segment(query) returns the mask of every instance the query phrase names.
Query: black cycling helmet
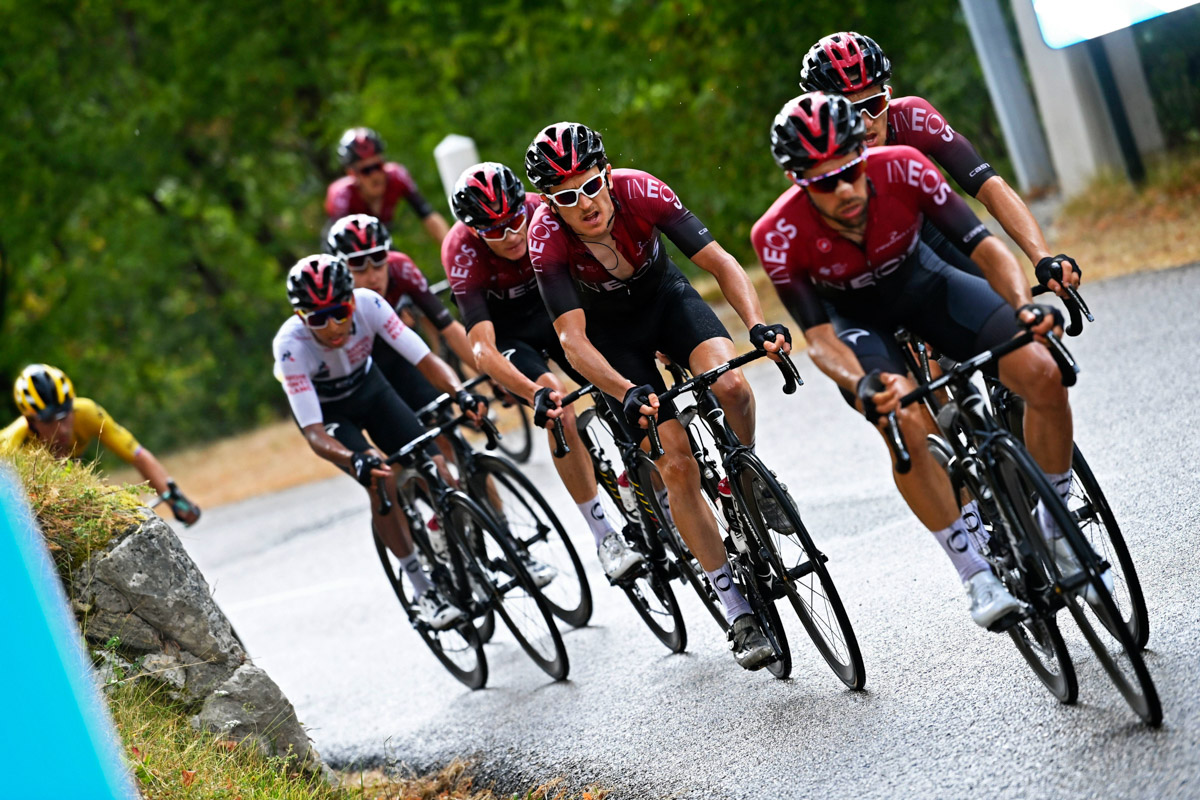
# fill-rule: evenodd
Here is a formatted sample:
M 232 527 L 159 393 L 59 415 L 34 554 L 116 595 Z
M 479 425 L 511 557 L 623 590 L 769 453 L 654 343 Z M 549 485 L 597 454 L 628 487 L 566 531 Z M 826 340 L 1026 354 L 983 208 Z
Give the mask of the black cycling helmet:
M 72 410 L 75 394 L 72 382 L 61 370 L 47 364 L 32 364 L 25 367 L 15 381 L 13 393 L 19 412 L 26 417 L 35 417 L 44 422 L 63 417 Z
M 512 216 L 524 206 L 525 188 L 517 174 L 507 166 L 496 162 L 484 162 L 467 168 L 459 177 L 452 192 L 451 205 L 456 218 L 468 226 L 475 228 L 489 227 Z
M 881 47 L 871 38 L 852 31 L 832 34 L 824 37 L 810 48 L 803 60 L 800 85 L 806 92 L 821 91 L 840 94 L 859 91 L 888 80 L 891 76 L 891 63 Z
M 525 157 L 525 168 L 530 181 L 540 190 L 545 192 L 575 175 L 585 172 L 595 166 L 604 167 L 608 163 L 601 135 L 597 132 L 579 123 L 559 122 L 546 127 L 535 138 L 527 150 Z
M 290 269 L 287 279 L 287 293 L 293 309 L 308 312 L 347 302 L 353 297 L 354 283 L 351 273 L 344 258 L 328 254 L 318 254 L 303 257 Z
M 851 153 L 862 147 L 865 134 L 865 123 L 850 101 L 841 95 L 821 92 L 809 92 L 795 98 L 784 105 L 772 124 L 771 133 L 772 153 L 777 163 L 784 169 L 798 174 L 822 162 Z
M 378 218 L 365 214 L 355 214 L 340 218 L 330 229 L 326 241 L 326 253 L 347 258 L 381 251 L 386 252 L 391 249 L 392 242 L 389 232 Z
M 379 134 L 372 129 L 364 127 L 355 127 L 344 132 L 338 144 L 337 151 L 340 164 L 344 167 L 349 167 L 355 163 L 382 154 L 385 149 L 385 145 Z

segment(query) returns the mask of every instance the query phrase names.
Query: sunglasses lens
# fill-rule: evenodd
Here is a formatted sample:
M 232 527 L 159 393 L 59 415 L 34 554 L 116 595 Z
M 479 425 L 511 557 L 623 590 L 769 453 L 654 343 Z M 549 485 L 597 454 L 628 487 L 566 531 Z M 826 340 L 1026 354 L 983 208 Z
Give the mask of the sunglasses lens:
M 600 192 L 604 185 L 604 174 L 601 173 L 584 184 L 581 189 L 586 196 L 590 198 L 594 197 Z
M 557 193 L 553 196 L 556 203 L 561 206 L 568 207 L 574 206 L 578 203 L 579 197 L 579 191 L 573 190 L 565 190 Z
M 863 159 L 850 164 L 844 168 L 833 173 L 819 177 L 806 184 L 808 188 L 817 193 L 826 194 L 834 192 L 842 181 L 852 184 L 860 177 L 865 169 L 866 163 Z
M 523 207 L 519 212 L 502 223 L 485 229 L 476 229 L 483 240 L 492 241 L 499 241 L 505 238 L 509 232 L 518 233 L 526 225 L 527 215 Z
M 857 102 L 853 104 L 856 110 L 862 113 L 866 113 L 873 119 L 878 117 L 888 108 L 890 97 L 886 91 Z
M 370 175 L 383 168 L 381 163 L 375 163 L 357 169 L 358 174 L 365 176 Z
M 339 305 L 311 313 L 303 318 L 306 325 L 311 328 L 323 328 L 331 321 L 339 324 L 346 321 L 353 313 L 354 307 L 350 304 L 339 304 Z
M 346 259 L 348 267 L 353 270 L 360 270 L 365 268 L 367 255 L 358 255 L 348 256 Z

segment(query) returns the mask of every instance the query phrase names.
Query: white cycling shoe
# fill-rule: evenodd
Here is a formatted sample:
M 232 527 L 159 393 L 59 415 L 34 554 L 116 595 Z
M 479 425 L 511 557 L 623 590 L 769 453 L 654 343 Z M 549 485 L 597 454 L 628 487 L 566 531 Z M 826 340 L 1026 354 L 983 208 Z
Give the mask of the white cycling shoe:
M 557 570 L 552 566 L 535 558 L 527 552 L 522 552 L 520 555 L 521 562 L 530 576 L 537 588 L 542 588 L 551 583 L 557 574 Z
M 1082 572 L 1083 567 L 1073 550 L 1063 536 L 1049 541 L 1054 561 L 1064 579 Z M 1100 597 L 1089 580 L 1080 590 L 1080 596 L 1091 605 L 1096 607 L 1100 602 Z M 1111 569 L 1106 569 L 1099 577 L 1111 595 L 1114 583 Z
M 606 535 L 599 546 L 597 552 L 600 563 L 607 577 L 611 580 L 618 580 L 644 560 L 641 554 L 631 549 L 618 532 L 614 531 Z
M 1001 622 L 1006 616 L 1020 611 L 1022 607 L 1020 601 L 1013 597 L 996 576 L 988 569 L 984 569 L 967 579 L 964 583 L 970 602 L 970 611 L 972 618 L 977 625 L 989 629 Z
M 416 602 L 416 611 L 418 618 L 435 630 L 445 630 L 464 618 L 463 611 L 441 597 L 436 588 L 432 587 L 424 592 Z

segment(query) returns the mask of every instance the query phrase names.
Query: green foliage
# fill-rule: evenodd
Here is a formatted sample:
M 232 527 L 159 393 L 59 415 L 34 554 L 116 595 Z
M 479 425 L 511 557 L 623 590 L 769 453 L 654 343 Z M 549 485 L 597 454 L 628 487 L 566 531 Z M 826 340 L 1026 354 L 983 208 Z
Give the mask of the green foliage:
M 853 27 L 875 36 L 893 58 L 897 91 L 926 95 L 1003 170 L 1002 142 L 956 0 L 912 4 L 864 0 L 812 0 L 808 3 L 611 0 L 607 2 L 506 0 L 241 3 L 88 0 L 26 4 L 0 0 L 0 98 L 0 183 L 6 190 L 0 225 L 0 375 L 10 377 L 29 360 L 44 360 L 68 370 L 81 394 L 95 397 L 154 451 L 256 425 L 287 408 L 271 372 L 269 340 L 288 312 L 281 279 L 292 262 L 319 247 L 325 185 L 338 175 L 332 150 L 340 131 L 354 123 L 375 126 L 441 213 L 449 219 L 431 150 L 449 132 L 474 136 L 483 157 L 519 166 L 529 140 L 544 124 L 571 117 L 603 130 L 614 164 L 648 169 L 669 182 L 734 255 L 750 263 L 749 227 L 786 185 L 766 146 L 772 115 L 795 94 L 803 53 L 821 34 Z M 392 233 L 430 275 L 439 273 L 437 250 L 409 209 L 401 207 Z

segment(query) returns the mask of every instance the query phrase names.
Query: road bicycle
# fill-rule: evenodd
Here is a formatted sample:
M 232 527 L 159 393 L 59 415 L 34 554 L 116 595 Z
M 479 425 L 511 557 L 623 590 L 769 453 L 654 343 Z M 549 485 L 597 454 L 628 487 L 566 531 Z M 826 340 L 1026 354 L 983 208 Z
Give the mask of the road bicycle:
M 971 376 L 1011 352 L 1034 341 L 1033 333 L 1027 331 L 962 363 L 944 363 L 944 375 L 926 381 L 901 399 L 901 407 L 921 402 L 937 409 L 934 418 L 941 435 L 931 435 L 925 444 L 946 469 L 957 496 L 978 501 L 982 526 L 974 535 L 980 552 L 1009 591 L 1023 604 L 1020 612 L 1004 619 L 1009 635 L 1036 675 L 1063 704 L 1077 699 L 1077 680 L 1072 661 L 1057 624 L 1057 612 L 1066 608 L 1108 675 L 1133 710 L 1152 727 L 1162 723 L 1161 703 L 1133 632 L 1125 625 L 1110 622 L 1123 618 L 1101 575 L 1112 566 L 1089 545 L 1075 516 L 1027 452 L 1022 442 L 991 412 L 983 394 L 971 381 Z M 1042 502 L 1083 571 L 1064 575 L 1032 510 Z M 894 413 L 887 415 L 885 425 L 898 470 L 905 473 L 912 463 Z M 1045 337 L 1066 386 L 1075 383 L 1078 365 L 1052 332 Z M 1111 621 L 1096 628 L 1090 621 L 1094 618 Z
M 694 457 L 700 466 L 702 490 L 723 532 L 725 546 L 734 575 L 775 653 L 766 668 L 779 679 L 790 675 L 793 661 L 777 603 L 785 598 L 826 663 L 840 680 L 854 690 L 865 687 L 866 674 L 855 633 L 827 567 L 828 557 L 815 545 L 789 492 L 751 447 L 742 443 L 734 434 L 711 387 L 723 374 L 770 355 L 762 350 L 754 350 L 693 378 L 679 365 L 670 366 L 675 385 L 659 396 L 660 405 L 690 393 L 696 404 L 680 413 Z M 780 354 L 777 364 L 784 379 L 783 391 L 790 395 L 803 383 L 790 357 Z M 663 453 L 653 418 L 648 427 L 651 458 Z M 722 477 L 727 478 L 728 496 L 721 494 Z M 723 616 L 714 615 L 723 628 L 727 627 Z
M 435 425 L 385 460 L 403 467 L 397 477 L 399 508 L 406 518 L 423 568 L 444 599 L 463 611 L 464 618 L 446 629 L 435 629 L 417 615 L 411 582 L 404 579 L 398 559 L 376 534 L 376 549 L 391 585 L 415 630 L 440 662 L 462 683 L 475 690 L 485 685 L 489 671 L 479 629 L 493 613 L 503 620 L 522 649 L 540 668 L 557 681 L 565 679 L 569 670 L 568 656 L 549 607 L 535 585 L 512 538 L 479 503 L 463 491 L 450 487 L 444 480 L 424 445 L 470 421 L 463 414 Z M 376 485 L 381 515 L 391 514 L 394 508 L 381 479 Z M 438 531 L 430 531 L 425 520 L 436 518 Z M 488 437 L 494 442 L 498 434 L 484 422 Z

